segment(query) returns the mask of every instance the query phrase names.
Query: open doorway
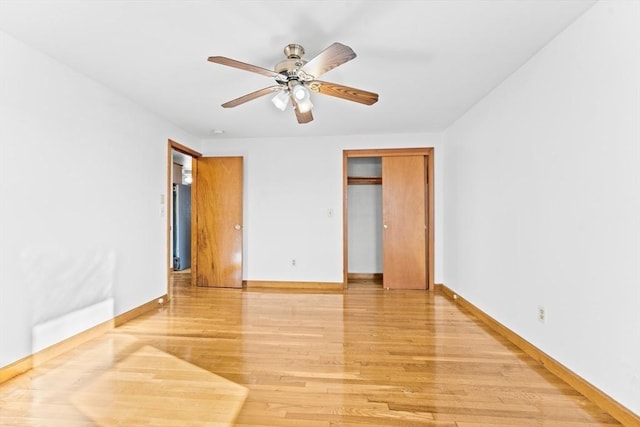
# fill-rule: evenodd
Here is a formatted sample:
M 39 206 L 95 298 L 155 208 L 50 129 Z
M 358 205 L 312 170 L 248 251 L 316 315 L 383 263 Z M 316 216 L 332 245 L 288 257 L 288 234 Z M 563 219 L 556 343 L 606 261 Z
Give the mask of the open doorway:
M 196 163 L 201 154 L 170 139 L 168 143 L 167 218 L 167 282 L 168 290 L 167 294 L 171 299 L 172 291 L 172 283 L 179 283 L 191 285 L 192 281 L 191 270 L 195 267 L 193 259 L 193 239 L 192 218 L 191 214 L 193 206 L 192 188 L 195 178 Z
M 192 156 L 186 154 L 172 148 L 172 174 L 171 219 L 171 259 L 173 271 L 189 272 L 191 268 L 191 185 L 193 180 L 192 171 Z

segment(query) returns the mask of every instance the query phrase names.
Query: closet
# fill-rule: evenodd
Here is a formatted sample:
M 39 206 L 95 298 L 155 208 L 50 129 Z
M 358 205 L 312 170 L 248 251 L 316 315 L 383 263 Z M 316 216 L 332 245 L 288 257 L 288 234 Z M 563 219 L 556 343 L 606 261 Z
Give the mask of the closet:
M 381 276 L 384 289 L 433 289 L 433 148 L 416 149 L 364 150 L 348 150 L 344 151 L 345 261 L 345 284 L 351 278 L 363 275 Z

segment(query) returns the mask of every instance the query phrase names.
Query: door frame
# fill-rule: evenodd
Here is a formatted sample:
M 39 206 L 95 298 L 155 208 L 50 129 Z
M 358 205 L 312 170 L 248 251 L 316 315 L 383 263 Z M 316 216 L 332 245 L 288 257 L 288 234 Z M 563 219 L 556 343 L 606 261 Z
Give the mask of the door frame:
M 165 196 L 166 216 L 166 252 L 165 257 L 167 264 L 167 300 L 171 295 L 170 289 L 171 281 L 171 276 L 173 269 L 171 241 L 172 213 L 173 205 L 172 186 L 173 150 L 177 151 L 192 157 L 192 175 L 193 179 L 192 186 L 192 212 L 196 209 L 193 203 L 195 198 L 194 192 L 195 188 L 195 171 L 197 167 L 197 159 L 203 155 L 192 149 L 173 140 L 168 139 L 167 170 L 167 191 Z M 194 255 L 194 238 L 193 215 L 192 217 L 191 245 L 192 251 L 192 272 L 197 261 Z M 192 275 L 192 285 L 194 285 L 194 275 Z
M 381 157 L 419 155 L 425 157 L 425 163 L 427 170 L 426 177 L 426 181 L 427 196 L 426 200 L 427 228 L 427 291 L 434 290 L 435 273 L 434 275 L 435 259 L 435 250 L 434 191 L 435 187 L 434 182 L 434 147 L 424 147 L 422 148 L 406 148 L 372 149 L 343 150 L 343 287 L 346 288 L 348 283 L 348 176 L 347 166 L 349 158 L 362 157 Z M 383 181 L 382 185 L 384 185 L 384 176 Z

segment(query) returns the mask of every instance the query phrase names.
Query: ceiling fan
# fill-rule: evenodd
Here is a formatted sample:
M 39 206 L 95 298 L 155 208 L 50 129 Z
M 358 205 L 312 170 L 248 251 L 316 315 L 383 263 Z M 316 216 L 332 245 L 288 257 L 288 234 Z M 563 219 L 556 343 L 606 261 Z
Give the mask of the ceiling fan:
M 272 93 L 277 93 L 271 100 L 278 108 L 284 111 L 290 101 L 294 109 L 298 123 L 303 124 L 314 120 L 311 110 L 313 106 L 310 99 L 311 92 L 335 97 L 368 105 L 372 105 L 378 101 L 378 94 L 334 83 L 317 80 L 319 76 L 355 58 L 356 54 L 351 48 L 340 43 L 334 43 L 309 61 L 302 58 L 305 52 L 303 47 L 297 44 L 289 44 L 283 49 L 287 59 L 275 64 L 274 71 L 221 56 L 208 57 L 208 61 L 264 75 L 275 79 L 276 84 L 245 95 L 222 104 L 223 108 L 231 108 Z

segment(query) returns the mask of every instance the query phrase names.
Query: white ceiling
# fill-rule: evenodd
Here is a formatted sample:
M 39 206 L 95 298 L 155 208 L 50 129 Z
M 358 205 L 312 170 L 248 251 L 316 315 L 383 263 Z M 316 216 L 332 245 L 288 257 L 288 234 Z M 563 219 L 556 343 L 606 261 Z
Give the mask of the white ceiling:
M 396 133 L 437 131 L 445 129 L 592 5 L 593 0 L 495 0 L 403 1 L 399 0 L 315 1 L 208 1 L 180 0 L 149 1 L 41 0 L 0 0 L 0 29 L 121 94 L 200 138 L 227 138 Z M 208 62 L 207 56 L 221 55 L 270 69 L 284 57 L 283 47 L 291 42 L 303 45 L 308 60 L 335 41 L 350 46 L 359 56 L 322 76 L 323 80 L 379 93 L 380 101 L 371 107 L 332 97 L 313 95 L 315 121 L 299 126 L 292 110 L 278 111 L 266 96 L 229 110 L 219 104 L 275 83 L 272 78 Z M 213 134 L 214 129 L 225 130 L 223 135 Z

